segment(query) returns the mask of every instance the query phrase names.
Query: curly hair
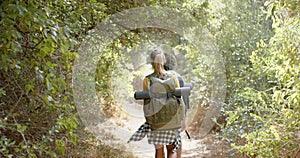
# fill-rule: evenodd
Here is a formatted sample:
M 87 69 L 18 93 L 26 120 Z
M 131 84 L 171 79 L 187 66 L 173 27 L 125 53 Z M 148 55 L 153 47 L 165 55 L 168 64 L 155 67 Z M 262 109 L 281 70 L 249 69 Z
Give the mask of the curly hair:
M 166 63 L 165 61 L 164 68 L 166 70 L 175 70 L 177 66 L 177 61 L 175 55 L 172 53 L 165 53 Z

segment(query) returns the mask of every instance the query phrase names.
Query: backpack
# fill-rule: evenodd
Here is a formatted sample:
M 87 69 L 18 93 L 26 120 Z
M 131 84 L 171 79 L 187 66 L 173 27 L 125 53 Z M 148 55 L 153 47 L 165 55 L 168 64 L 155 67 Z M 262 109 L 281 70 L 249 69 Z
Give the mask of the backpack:
M 175 90 L 176 86 L 175 87 L 175 82 L 171 75 L 169 74 L 163 79 L 156 77 L 152 74 L 148 76 L 150 80 L 150 84 L 149 93 L 150 99 L 145 104 L 143 108 L 145 117 L 147 123 L 149 123 L 152 130 L 160 130 L 177 129 L 181 128 L 181 122 L 184 116 L 184 105 L 183 101 L 172 94 Z

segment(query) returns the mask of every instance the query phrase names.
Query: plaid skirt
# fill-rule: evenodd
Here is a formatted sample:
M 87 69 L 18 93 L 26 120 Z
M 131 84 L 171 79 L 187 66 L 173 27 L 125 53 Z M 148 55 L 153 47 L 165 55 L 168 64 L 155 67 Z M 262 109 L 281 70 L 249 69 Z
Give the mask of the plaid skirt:
M 149 145 L 150 144 L 159 145 L 173 145 L 172 152 L 176 152 L 176 151 L 179 147 L 181 144 L 181 142 L 180 129 L 168 130 L 162 130 L 152 131 L 149 124 L 147 123 L 143 123 L 139 128 L 131 137 L 128 142 L 134 141 L 138 141 L 142 140 L 145 136 L 147 136 Z

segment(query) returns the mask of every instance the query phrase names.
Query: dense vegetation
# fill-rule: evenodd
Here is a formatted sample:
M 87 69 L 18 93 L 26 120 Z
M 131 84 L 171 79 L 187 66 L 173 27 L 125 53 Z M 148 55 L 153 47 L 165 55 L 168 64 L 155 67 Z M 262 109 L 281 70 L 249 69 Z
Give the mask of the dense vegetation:
M 227 103 L 223 110 L 227 118 L 227 122 L 226 126 L 223 130 L 225 138 L 233 143 L 232 148 L 244 152 L 249 156 L 266 157 L 295 157 L 299 156 L 299 144 L 300 140 L 299 133 L 299 109 L 300 105 L 299 88 L 300 79 L 299 58 L 300 58 L 299 49 L 299 11 L 300 4 L 296 1 L 267 1 L 263 4 L 252 1 L 250 5 L 255 12 L 238 12 L 237 17 L 240 24 L 239 28 L 228 35 L 235 37 L 235 41 L 230 44 L 231 48 L 226 47 L 222 49 L 233 54 L 229 56 L 225 55 L 227 64 L 225 68 L 230 68 L 227 75 L 228 90 Z M 262 11 L 267 12 L 263 15 Z
M 147 1 L 122 1 L 118 3 L 109 0 L 97 1 L 72 1 L 62 0 L 42 2 L 38 1 L 7 0 L 0 2 L 1 17 L 0 22 L 0 48 L 1 52 L 0 65 L 0 157 L 79 157 L 84 155 L 94 157 L 120 157 L 120 151 L 105 145 L 84 130 L 84 126 L 78 116 L 73 98 L 72 85 L 73 62 L 80 57 L 77 53 L 81 43 L 92 29 L 105 19 L 118 12 L 137 7 L 152 6 L 160 6 L 169 8 L 192 15 L 198 22 L 209 30 L 216 42 L 219 52 L 223 58 L 225 65 L 227 91 L 225 103 L 221 110 L 226 123 L 220 124 L 221 132 L 217 134 L 231 144 L 230 149 L 227 154 L 232 155 L 239 152 L 251 157 L 295 157 L 300 156 L 300 60 L 300 3 L 296 0 L 247 0 L 243 1 L 233 0 L 190 1 L 186 0 L 159 1 L 155 0 Z M 153 39 L 178 51 L 186 52 L 186 57 L 194 65 L 189 65 L 187 70 L 179 70 L 191 81 L 194 76 L 188 76 L 190 70 L 196 74 L 196 78 L 201 78 L 202 82 L 198 83 L 200 87 L 213 82 L 204 72 L 210 67 L 201 60 L 201 54 L 190 46 L 193 45 L 172 32 L 158 28 L 146 28 L 128 31 L 116 39 L 102 53 L 95 78 L 98 92 L 104 101 L 101 107 L 107 112 L 114 110 L 114 100 L 111 89 L 113 75 L 129 73 L 140 65 L 127 65 L 123 67 L 117 63 L 123 56 L 125 48 L 132 49 L 146 41 L 151 43 Z M 207 92 L 205 88 L 198 91 L 200 99 L 209 101 L 210 88 Z M 131 157 L 126 152 L 123 157 Z M 133 76 L 124 79 L 134 80 Z

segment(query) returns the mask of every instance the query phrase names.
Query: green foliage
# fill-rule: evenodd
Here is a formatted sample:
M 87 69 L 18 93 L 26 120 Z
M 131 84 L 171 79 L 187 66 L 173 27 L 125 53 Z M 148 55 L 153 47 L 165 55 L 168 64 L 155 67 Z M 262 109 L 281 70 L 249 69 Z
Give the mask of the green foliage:
M 223 130 L 223 136 L 232 143 L 232 147 L 240 152 L 243 152 L 250 156 L 267 157 L 272 157 L 295 156 L 299 148 L 299 110 L 300 101 L 299 98 L 299 73 L 299 21 L 298 10 L 289 8 L 296 3 L 293 1 L 278 1 L 272 2 L 267 1 L 265 5 L 269 14 L 265 17 L 272 17 L 274 31 L 274 35 L 268 40 L 268 36 L 260 36 L 260 40 L 255 36 L 251 43 L 255 41 L 256 45 L 246 45 L 240 49 L 246 52 L 244 59 L 246 69 L 239 67 L 238 73 L 231 72 L 228 76 L 229 82 L 233 81 L 234 84 L 229 84 L 228 89 L 229 93 L 227 104 L 223 112 L 227 117 L 227 122 L 226 126 Z M 242 65 L 232 62 L 228 63 L 234 66 Z M 252 36 L 251 30 L 246 32 Z M 252 48 L 248 52 L 244 49 Z M 233 51 L 240 50 L 234 47 Z M 238 39 L 237 43 L 242 41 Z
M 1 2 L 0 44 L 1 54 L 0 76 L 1 74 L 0 89 L 1 111 L 0 115 L 1 149 L 0 153 L 1 157 L 11 157 L 12 155 L 18 157 L 43 157 L 47 156 L 54 157 L 65 154 L 66 146 L 70 146 L 70 142 L 76 144 L 78 136 L 74 131 L 78 126 L 78 120 L 72 99 L 71 82 L 72 63 L 76 56 L 76 51 L 78 44 L 86 34 L 88 30 L 92 29 L 100 20 L 107 15 L 103 13 L 105 6 L 101 3 L 93 2 L 83 2 L 71 1 L 67 3 L 64 1 L 49 1 L 45 2 L 35 1 L 12 1 L 8 0 Z
M 223 7 L 215 14 L 221 21 L 221 25 L 214 25 L 215 35 L 219 49 L 222 53 L 225 62 L 226 76 L 227 78 L 226 83 L 227 87 L 226 98 L 226 103 L 222 108 L 222 114 L 227 118 L 226 127 L 222 129 L 224 138 L 230 142 L 238 142 L 241 136 L 246 132 L 255 128 L 254 124 L 251 120 L 252 116 L 250 114 L 253 110 L 248 106 L 252 104 L 250 100 L 243 97 L 240 95 L 245 91 L 244 87 L 252 87 L 257 85 L 262 82 L 254 79 L 254 73 L 249 73 L 252 66 L 250 59 L 250 55 L 256 48 L 256 43 L 260 41 L 267 41 L 272 34 L 271 24 L 270 20 L 265 18 L 264 13 L 264 7 L 262 2 L 249 0 L 250 1 L 222 1 Z
M 279 157 L 287 155 L 294 156 L 299 147 L 298 145 L 300 141 L 299 133 L 300 123 L 299 125 L 300 113 L 300 93 L 299 89 L 300 85 L 300 80 L 299 76 L 300 72 L 299 44 L 300 36 L 299 17 L 295 16 L 290 17 L 286 17 L 281 26 L 275 28 L 275 35 L 273 36 L 268 44 L 262 42 L 259 49 L 254 52 L 251 57 L 251 60 L 253 64 L 253 71 L 267 82 L 270 83 L 256 91 L 251 90 L 251 95 L 255 97 L 257 95 L 265 96 L 254 99 L 252 96 L 251 100 L 259 105 L 255 107 L 256 111 L 266 111 L 259 114 L 261 119 L 258 124 L 261 124 L 257 130 L 242 136 L 246 138 L 248 143 L 246 145 L 238 147 L 240 151 L 245 151 L 249 153 L 254 153 L 263 157 Z
M 224 58 L 227 78 L 227 93 L 226 104 L 221 111 L 226 118 L 226 125 L 222 130 L 223 138 L 232 143 L 232 148 L 251 156 L 266 157 L 278 157 L 286 155 L 293 156 L 299 148 L 300 85 L 299 24 L 299 2 L 295 0 L 286 0 L 260 1 L 255 0 L 237 1 L 214 0 L 210 1 L 187 0 L 157 1 L 123 1 L 119 3 L 110 0 L 102 1 L 20 1 L 7 0 L 0 3 L 0 15 L 0 74 L 1 78 L 0 85 L 0 157 L 77 157 L 76 153 L 67 153 L 68 149 L 79 145 L 78 139 L 80 135 L 80 124 L 73 101 L 71 88 L 72 78 L 72 65 L 77 56 L 76 52 L 80 43 L 95 26 L 104 19 L 117 12 L 136 7 L 151 6 L 160 6 L 167 7 L 191 14 L 202 25 L 208 26 L 213 35 Z M 197 81 L 195 91 L 198 95 L 194 99 L 200 96 L 203 102 L 208 102 L 214 73 L 208 63 L 219 62 L 214 59 L 206 59 L 205 52 L 200 52 L 184 39 L 170 31 L 157 28 L 146 28 L 128 31 L 118 38 L 103 51 L 98 60 L 98 65 L 95 77 L 96 85 L 100 98 L 100 104 L 107 109 L 111 108 L 115 102 L 114 95 L 122 96 L 125 101 L 128 93 L 134 90 L 130 86 L 136 78 L 141 77 L 142 73 L 146 68 L 141 66 L 139 62 L 146 53 L 135 56 L 125 56 L 124 52 L 132 51 L 139 45 L 161 44 L 174 49 L 179 58 L 186 58 L 190 64 L 183 60 L 179 60 L 179 65 L 189 65 L 184 69 L 177 70 L 189 81 Z M 107 154 L 98 154 L 106 157 L 110 155 L 117 156 L 109 149 L 99 146 Z M 119 88 L 118 94 L 113 94 L 113 88 Z M 127 84 L 118 87 L 118 80 Z M 134 72 L 130 76 L 122 75 Z

